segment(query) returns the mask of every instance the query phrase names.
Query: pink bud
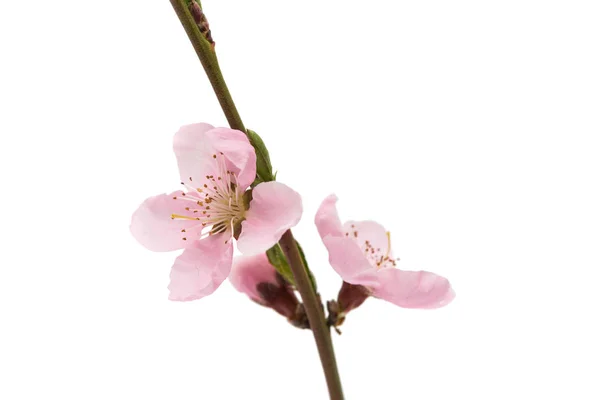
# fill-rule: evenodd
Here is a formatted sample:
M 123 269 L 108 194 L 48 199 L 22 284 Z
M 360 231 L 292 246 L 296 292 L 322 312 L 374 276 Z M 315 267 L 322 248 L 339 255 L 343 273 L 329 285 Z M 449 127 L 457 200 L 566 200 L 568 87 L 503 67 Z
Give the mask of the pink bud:
M 298 315 L 299 303 L 292 289 L 277 272 L 269 262 L 265 252 L 254 256 L 240 256 L 235 259 L 229 278 L 230 281 L 235 288 L 263 306 L 271 308 L 288 319 L 293 324 Z

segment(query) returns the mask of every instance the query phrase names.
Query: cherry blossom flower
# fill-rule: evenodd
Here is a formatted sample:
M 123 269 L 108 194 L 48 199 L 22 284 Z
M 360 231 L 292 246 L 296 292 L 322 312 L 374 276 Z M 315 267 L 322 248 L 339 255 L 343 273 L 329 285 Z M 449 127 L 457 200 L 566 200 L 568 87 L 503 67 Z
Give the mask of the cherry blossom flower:
M 454 293 L 447 279 L 427 271 L 404 271 L 396 268 L 397 262 L 392 253 L 390 234 L 378 223 L 371 221 L 349 221 L 342 225 L 335 206 L 338 197 L 330 195 L 322 203 L 315 217 L 315 222 L 322 240 L 328 251 L 330 264 L 346 283 L 363 286 L 370 295 L 390 302 L 403 308 L 437 308 L 448 304 L 454 297 Z
M 132 235 L 144 246 L 150 250 L 160 252 L 184 249 L 182 254 L 176 259 L 171 271 L 169 288 L 171 300 L 184 301 L 199 299 L 214 292 L 228 276 L 232 265 L 233 247 L 233 238 L 237 239 L 237 247 L 244 254 L 252 255 L 264 252 L 276 243 L 285 231 L 298 223 L 302 213 L 302 205 L 300 195 L 284 184 L 276 182 L 259 183 L 251 192 L 247 191 L 256 177 L 256 155 L 254 149 L 243 132 L 226 128 L 215 128 L 209 124 L 200 123 L 182 127 L 174 136 L 174 151 L 177 159 L 183 190 L 151 197 L 144 201 L 133 215 L 130 228 Z

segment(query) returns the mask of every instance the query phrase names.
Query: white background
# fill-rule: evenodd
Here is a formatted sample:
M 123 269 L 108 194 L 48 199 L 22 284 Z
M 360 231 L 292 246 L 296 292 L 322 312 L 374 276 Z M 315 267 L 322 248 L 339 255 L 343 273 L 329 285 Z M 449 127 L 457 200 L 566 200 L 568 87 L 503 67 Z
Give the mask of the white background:
M 597 1 L 292 1 L 204 0 L 223 70 L 246 125 L 260 133 L 269 147 L 278 178 L 303 194 L 306 214 L 294 232 L 304 246 L 324 298 L 334 298 L 341 281 L 331 269 L 312 220 L 321 199 L 335 191 L 342 219 L 376 219 L 390 230 L 401 268 L 430 270 L 449 277 L 458 295 L 454 303 L 437 311 L 404 310 L 374 299 L 350 314 L 341 336 L 334 339 L 347 399 L 600 399 L 598 326 L 600 251 L 600 56 L 600 12 Z M 128 231 L 130 215 L 146 196 L 177 189 L 179 180 L 171 147 L 172 135 L 181 124 L 202 121 L 223 127 L 226 123 L 201 67 L 168 1 L 2 1 L 0 8 L 1 201 L 0 304 L 0 399 L 326 399 L 326 388 L 311 333 L 293 329 L 279 316 L 250 302 L 226 283 L 211 297 L 185 304 L 167 301 L 168 273 L 176 253 L 152 254 L 137 244 Z

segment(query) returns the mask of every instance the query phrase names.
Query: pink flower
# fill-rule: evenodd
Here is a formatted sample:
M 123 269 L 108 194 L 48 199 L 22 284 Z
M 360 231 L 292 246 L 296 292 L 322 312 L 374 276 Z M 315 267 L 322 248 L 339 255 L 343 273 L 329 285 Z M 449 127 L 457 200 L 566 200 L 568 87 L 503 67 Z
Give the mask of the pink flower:
M 276 243 L 285 231 L 298 223 L 303 212 L 300 195 L 282 183 L 274 182 L 261 183 L 254 188 L 250 197 L 246 191 L 255 179 L 256 171 L 256 153 L 245 134 L 240 131 L 200 123 L 182 127 L 174 136 L 174 149 L 184 190 L 152 197 L 143 202 L 133 215 L 130 228 L 133 235 L 142 245 L 153 251 L 169 251 L 185 249 L 172 266 L 169 299 L 179 301 L 195 300 L 213 293 L 228 276 L 232 265 L 233 245 L 232 238 L 236 237 L 238 248 L 242 253 L 252 255 L 264 252 Z
M 437 308 L 448 304 L 455 296 L 447 279 L 427 271 L 403 271 L 396 268 L 397 260 L 393 258 L 389 233 L 378 223 L 371 221 L 348 221 L 342 226 L 335 205 L 338 198 L 334 195 L 330 195 L 322 203 L 315 217 L 315 224 L 328 251 L 330 264 L 345 282 L 365 287 L 370 295 L 390 302 L 401 307 L 410 308 Z
M 298 316 L 298 308 L 299 304 L 298 300 L 289 284 L 277 272 L 270 263 L 265 253 L 262 253 L 257 255 L 236 257 L 230 274 L 229 279 L 233 286 L 240 292 L 245 294 L 251 299 L 259 304 L 273 309 L 280 314 L 286 317 L 292 324 L 296 324 L 296 320 Z

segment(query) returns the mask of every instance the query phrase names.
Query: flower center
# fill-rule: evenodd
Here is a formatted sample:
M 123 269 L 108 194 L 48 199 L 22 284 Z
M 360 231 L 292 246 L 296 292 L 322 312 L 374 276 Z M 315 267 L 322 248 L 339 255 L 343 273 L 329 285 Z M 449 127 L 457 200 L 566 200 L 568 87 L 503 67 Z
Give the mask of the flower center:
M 188 231 L 198 231 L 198 240 L 213 234 L 226 233 L 228 237 L 226 242 L 230 239 L 245 217 L 246 208 L 244 200 L 244 192 L 239 189 L 236 175 L 226 167 L 226 162 L 223 153 L 213 154 L 213 159 L 217 166 L 216 170 L 217 175 L 206 175 L 200 182 L 196 182 L 189 176 L 189 182 L 181 182 L 188 192 L 182 192 L 180 196 L 176 196 L 172 199 L 191 203 L 185 209 L 189 215 L 172 214 L 171 219 L 198 221 L 198 225 L 191 227 Z M 187 240 L 185 234 L 182 239 Z M 185 228 L 181 233 L 186 233 Z
M 399 258 L 392 258 L 391 253 L 391 236 L 390 231 L 386 232 L 387 240 L 387 245 L 385 249 L 379 247 L 375 247 L 369 240 L 362 241 L 359 237 L 359 232 L 355 225 L 351 225 L 351 230 L 345 234 L 348 237 L 353 237 L 364 251 L 366 257 L 370 264 L 374 266 L 378 270 L 385 268 L 394 268 Z
M 370 263 L 375 266 L 378 270 L 384 268 L 392 268 L 396 267 L 396 261 L 400 260 L 397 258 L 395 259 L 390 257 L 391 247 L 391 236 L 389 231 L 386 233 L 388 241 L 387 248 L 384 253 L 381 248 L 375 249 L 369 241 L 365 239 L 364 247 L 365 245 L 365 252 Z

